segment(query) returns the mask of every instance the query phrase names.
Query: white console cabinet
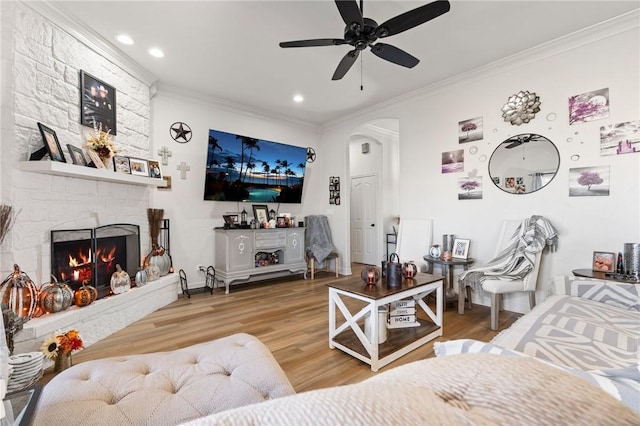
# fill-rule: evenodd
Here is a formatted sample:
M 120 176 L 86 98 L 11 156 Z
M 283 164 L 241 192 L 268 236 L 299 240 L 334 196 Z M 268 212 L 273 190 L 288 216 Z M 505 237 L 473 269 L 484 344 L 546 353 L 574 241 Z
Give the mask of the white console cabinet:
M 215 229 L 215 258 L 216 278 L 224 282 L 225 286 L 225 292 L 229 294 L 229 288 L 232 283 L 250 282 L 299 273 L 304 273 L 306 278 L 307 265 L 305 259 L 304 239 L 305 228 L 292 228 L 260 229 Z

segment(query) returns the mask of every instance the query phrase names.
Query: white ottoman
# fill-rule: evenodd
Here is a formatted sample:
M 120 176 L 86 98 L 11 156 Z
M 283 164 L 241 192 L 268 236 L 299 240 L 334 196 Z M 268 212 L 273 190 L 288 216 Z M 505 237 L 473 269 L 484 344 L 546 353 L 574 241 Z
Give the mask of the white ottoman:
M 34 425 L 167 425 L 176 424 L 228 409 L 293 394 L 294 390 L 284 373 L 266 346 L 255 337 L 241 333 L 174 351 L 109 358 L 81 363 L 59 374 L 45 386 L 38 404 Z

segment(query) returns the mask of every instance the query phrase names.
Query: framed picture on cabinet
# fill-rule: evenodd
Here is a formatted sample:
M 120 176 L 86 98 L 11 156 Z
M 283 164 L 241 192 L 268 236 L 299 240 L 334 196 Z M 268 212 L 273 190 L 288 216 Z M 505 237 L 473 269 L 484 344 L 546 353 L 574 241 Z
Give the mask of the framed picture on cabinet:
M 468 239 L 459 239 L 455 238 L 454 241 L 452 254 L 452 258 L 467 259 L 469 250 L 470 240 Z
M 611 252 L 604 252 L 594 251 L 593 253 L 592 270 L 602 272 L 614 272 L 616 265 L 616 257 L 615 253 Z

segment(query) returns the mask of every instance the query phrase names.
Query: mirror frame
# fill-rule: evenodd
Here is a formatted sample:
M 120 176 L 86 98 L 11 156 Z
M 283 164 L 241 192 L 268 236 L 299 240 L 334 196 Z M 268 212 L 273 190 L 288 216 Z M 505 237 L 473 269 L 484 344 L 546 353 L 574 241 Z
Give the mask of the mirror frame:
M 542 135 L 534 133 L 523 133 L 508 138 L 499 144 L 492 153 L 488 163 L 488 172 L 492 183 L 498 188 L 504 192 L 511 194 L 520 195 L 530 194 L 538 191 L 544 188 L 550 184 L 556 176 L 560 166 L 560 156 L 557 146 L 549 139 Z M 497 183 L 494 181 L 494 177 L 499 177 L 502 179 L 506 179 L 506 177 L 500 176 L 496 176 L 497 171 L 494 169 L 492 174 L 492 162 L 496 159 L 498 155 L 505 153 L 506 146 L 515 143 L 523 144 L 534 143 L 547 143 L 552 147 L 557 159 L 557 163 L 555 170 L 546 172 L 553 175 L 544 185 L 534 190 L 527 190 L 526 187 L 524 192 L 517 192 L 515 182 L 513 191 L 505 189 L 504 182 Z

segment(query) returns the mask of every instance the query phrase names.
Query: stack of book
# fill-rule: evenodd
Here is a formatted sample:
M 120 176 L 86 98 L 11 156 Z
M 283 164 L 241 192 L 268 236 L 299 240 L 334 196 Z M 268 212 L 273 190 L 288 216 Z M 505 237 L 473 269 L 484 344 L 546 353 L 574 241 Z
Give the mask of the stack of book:
M 416 315 L 415 300 L 411 299 L 406 299 L 393 302 L 390 305 L 390 310 L 388 326 L 387 327 L 391 329 L 396 328 L 416 327 L 421 325 L 416 319 Z

